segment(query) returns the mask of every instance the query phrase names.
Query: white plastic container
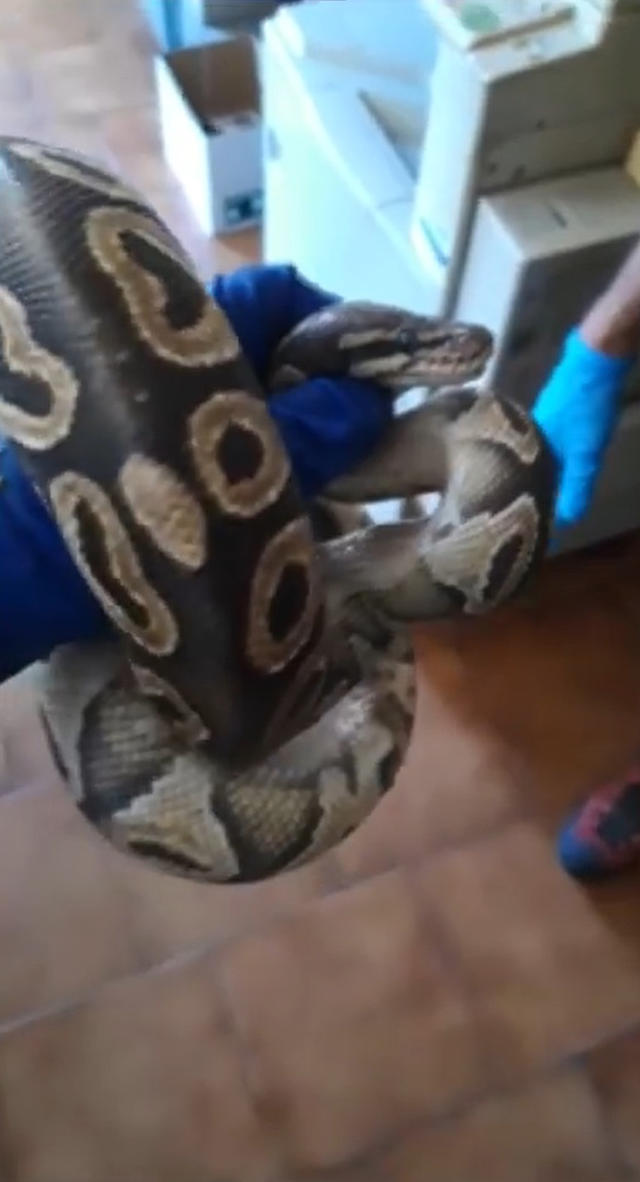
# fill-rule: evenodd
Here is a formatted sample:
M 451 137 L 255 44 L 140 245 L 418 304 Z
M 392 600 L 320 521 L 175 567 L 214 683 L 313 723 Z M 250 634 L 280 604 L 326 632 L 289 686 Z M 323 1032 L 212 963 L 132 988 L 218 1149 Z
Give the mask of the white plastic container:
M 235 232 L 259 224 L 262 218 L 263 182 L 261 143 L 260 97 L 255 44 L 250 36 L 241 36 L 206 45 L 186 48 L 156 57 L 155 69 L 163 147 L 168 164 L 180 182 L 201 228 L 210 235 Z

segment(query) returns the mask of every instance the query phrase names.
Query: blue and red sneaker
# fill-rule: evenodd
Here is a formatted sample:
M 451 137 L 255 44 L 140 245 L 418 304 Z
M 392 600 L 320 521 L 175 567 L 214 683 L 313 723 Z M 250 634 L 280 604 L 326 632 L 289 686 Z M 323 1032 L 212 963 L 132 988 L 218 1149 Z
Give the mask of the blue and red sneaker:
M 560 862 L 567 872 L 578 878 L 600 878 L 640 863 L 640 763 L 627 770 L 625 777 L 611 782 L 594 792 L 568 821 L 559 834 L 557 846 Z

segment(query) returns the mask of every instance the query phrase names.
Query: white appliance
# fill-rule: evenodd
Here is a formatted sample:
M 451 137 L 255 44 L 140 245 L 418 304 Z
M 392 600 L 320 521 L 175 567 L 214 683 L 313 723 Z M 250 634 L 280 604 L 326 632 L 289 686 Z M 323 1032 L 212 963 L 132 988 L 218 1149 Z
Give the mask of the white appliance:
M 564 334 L 605 282 L 640 229 L 640 190 L 624 169 L 625 159 L 640 122 L 640 0 L 490 0 L 486 3 L 450 0 L 313 0 L 280 11 L 264 28 L 263 69 L 265 196 L 264 246 L 267 260 L 292 260 L 308 277 L 347 298 L 366 296 L 425 311 L 481 320 L 495 332 L 497 350 L 487 378 L 529 405 L 551 367 Z M 589 519 L 561 540 L 563 550 L 640 525 L 640 380 L 634 374 L 625 411 Z M 399 503 L 381 508 L 381 516 L 397 516 Z
M 262 50 L 265 196 L 264 253 L 269 261 L 292 260 L 309 277 L 346 297 L 384 298 L 423 308 L 425 301 L 425 273 L 409 237 L 420 146 L 424 132 L 424 92 L 437 48 L 432 26 L 417 0 L 340 0 L 284 8 L 264 26 Z M 427 303 L 437 298 L 435 292 L 426 296 Z

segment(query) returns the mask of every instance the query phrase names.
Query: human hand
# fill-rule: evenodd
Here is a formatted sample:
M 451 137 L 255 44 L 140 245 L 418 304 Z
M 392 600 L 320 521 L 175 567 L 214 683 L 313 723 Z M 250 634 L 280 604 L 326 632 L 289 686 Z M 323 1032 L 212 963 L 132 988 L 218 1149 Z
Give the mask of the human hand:
M 0 441 L 0 682 L 37 660 L 46 658 L 56 645 L 110 636 L 110 623 L 74 563 L 47 508 L 18 463 L 12 448 Z M 391 416 L 391 402 L 378 386 L 349 379 L 315 378 L 271 398 L 267 404 L 283 438 L 303 497 L 314 498 L 329 482 L 359 462 L 374 447 Z M 215 279 L 209 289 L 227 314 L 258 377 L 264 380 L 269 359 L 279 340 L 308 315 L 333 302 L 335 298 L 304 282 L 291 266 L 251 266 Z
M 268 407 L 278 427 L 291 461 L 302 496 L 311 499 L 333 480 L 348 471 L 368 455 L 380 438 L 391 417 L 391 401 L 378 385 L 349 378 L 334 379 L 316 377 L 269 398 Z M 260 381 L 266 380 L 269 361 L 279 341 L 307 316 L 335 302 L 337 298 L 304 281 L 291 265 L 246 267 L 215 279 L 211 288 L 213 296 L 225 310 Z
M 579 330 L 574 329 L 567 338 L 559 361 L 533 407 L 532 416 L 547 439 L 560 464 L 560 481 L 556 507 L 556 521 L 559 526 L 568 526 L 578 521 L 588 509 L 601 466 L 616 423 L 626 378 L 633 365 L 633 359 L 610 356 L 594 348 L 584 339 Z

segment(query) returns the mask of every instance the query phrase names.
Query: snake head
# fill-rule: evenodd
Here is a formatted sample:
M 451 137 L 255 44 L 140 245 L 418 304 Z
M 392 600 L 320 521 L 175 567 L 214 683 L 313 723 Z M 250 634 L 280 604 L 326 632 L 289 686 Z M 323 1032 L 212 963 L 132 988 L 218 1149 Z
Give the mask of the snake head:
M 345 301 L 330 305 L 306 318 L 280 343 L 273 360 L 272 386 L 279 388 L 301 381 L 308 375 L 346 375 L 374 382 L 396 393 L 422 386 L 436 388 L 471 381 L 482 373 L 492 352 L 493 336 L 485 326 L 420 315 L 390 306 L 358 301 Z
M 414 386 L 438 387 L 451 386 L 478 378 L 482 373 L 490 357 L 493 346 L 493 336 L 485 326 L 424 317 L 406 317 L 404 324 L 400 324 L 393 335 L 387 339 L 390 371 L 388 384 L 407 388 Z

